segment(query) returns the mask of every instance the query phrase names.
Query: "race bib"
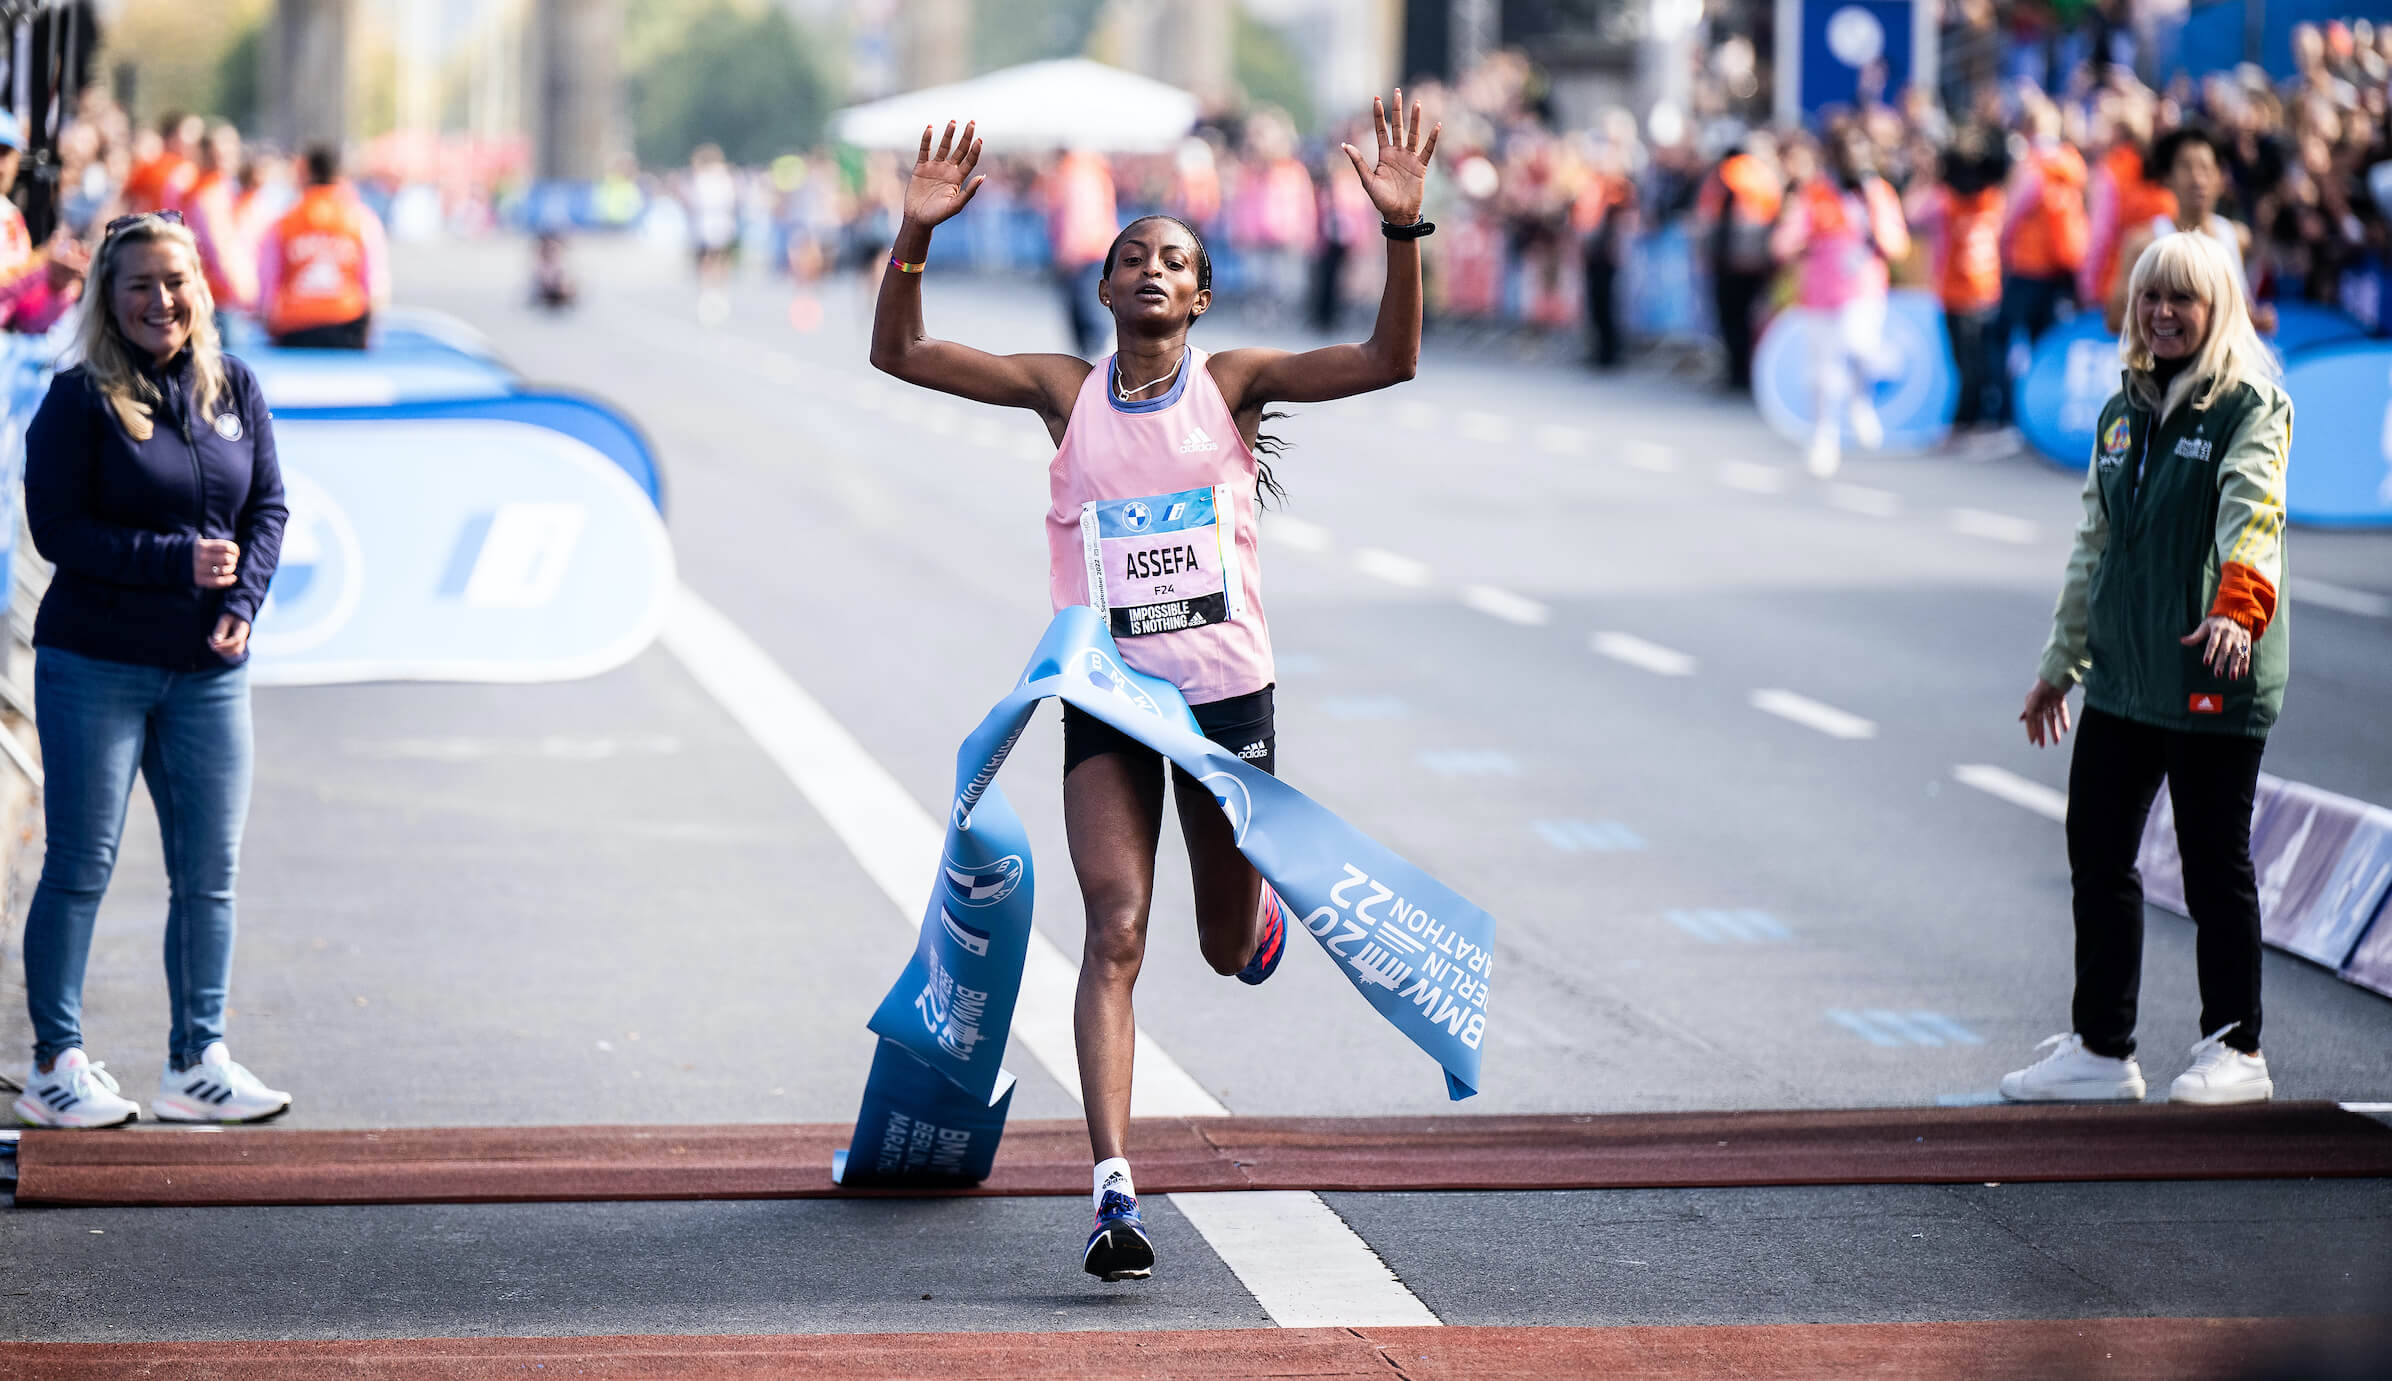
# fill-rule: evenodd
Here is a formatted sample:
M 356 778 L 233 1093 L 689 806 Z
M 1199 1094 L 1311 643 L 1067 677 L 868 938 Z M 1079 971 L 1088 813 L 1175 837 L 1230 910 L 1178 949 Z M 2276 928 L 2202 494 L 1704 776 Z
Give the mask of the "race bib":
M 1117 639 L 1236 621 L 1244 615 L 1243 601 L 1234 563 L 1234 508 L 1226 485 L 1155 496 L 1084 503 L 1081 518 L 1090 603 Z

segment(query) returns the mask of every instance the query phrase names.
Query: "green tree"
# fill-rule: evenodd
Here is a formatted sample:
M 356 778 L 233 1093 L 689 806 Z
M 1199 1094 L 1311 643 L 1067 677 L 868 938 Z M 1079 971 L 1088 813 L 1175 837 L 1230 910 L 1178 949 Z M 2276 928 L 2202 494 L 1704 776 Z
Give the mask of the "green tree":
M 762 164 L 778 154 L 817 143 L 829 107 L 827 85 L 811 54 L 807 38 L 787 12 L 776 6 L 750 13 L 723 0 L 714 0 L 689 19 L 677 37 L 663 39 L 628 77 L 635 151 L 644 165 L 659 167 L 683 163 L 700 143 L 716 143 L 734 163 Z
M 1314 127 L 1313 99 L 1304 59 L 1283 30 L 1253 18 L 1242 5 L 1237 8 L 1232 52 L 1234 80 L 1252 103 L 1274 105 L 1285 111 L 1298 130 L 1309 131 Z
M 262 15 L 246 25 L 217 64 L 213 110 L 244 132 L 254 133 L 262 121 L 265 111 L 261 66 L 267 24 Z

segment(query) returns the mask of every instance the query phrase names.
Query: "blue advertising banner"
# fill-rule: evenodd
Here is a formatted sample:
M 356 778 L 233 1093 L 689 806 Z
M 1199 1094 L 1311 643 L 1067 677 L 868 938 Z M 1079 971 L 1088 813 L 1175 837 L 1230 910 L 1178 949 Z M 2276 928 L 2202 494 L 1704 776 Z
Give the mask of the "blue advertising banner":
M 2287 514 L 2294 523 L 2327 528 L 2392 528 L 2392 343 L 2329 345 L 2297 356 L 2287 371 L 2284 385 L 2294 404 L 2296 421 L 2287 487 Z
M 1449 1097 L 1459 1100 L 1477 1092 L 1492 970 L 1493 918 L 1279 780 L 1203 737 L 1179 692 L 1167 682 L 1130 670 L 1096 611 L 1075 605 L 1057 614 L 1014 688 L 967 737 L 958 753 L 955 796 L 939 868 L 914 955 L 868 1025 L 882 1039 L 851 1148 L 833 1164 L 842 1183 L 938 1183 L 993 1154 L 1011 1078 L 1002 1068 L 1004 1044 L 1026 957 L 1034 881 L 1027 836 L 993 780 L 1040 701 L 1057 697 L 1163 754 L 1209 788 L 1232 826 L 1237 846 L 1368 1002 L 1442 1067 Z M 942 1131 L 952 1135 L 946 1164 L 916 1163 L 912 1146 L 939 1147 Z
M 279 567 L 252 637 L 252 677 L 260 685 L 322 684 L 374 680 L 549 681 L 595 675 L 626 662 L 653 641 L 676 583 L 671 549 L 654 502 L 616 463 L 570 435 L 521 422 L 483 418 L 331 421 L 277 418 L 276 435 L 290 513 Z
M 663 506 L 663 478 L 648 438 L 631 420 L 601 402 L 570 393 L 546 390 L 493 397 L 431 400 L 372 407 L 282 407 L 275 410 L 276 421 L 361 421 L 490 420 L 520 423 L 540 427 L 574 438 L 606 457 L 637 484 L 661 512 Z
M 442 347 L 382 348 L 366 351 L 264 348 L 234 352 L 255 371 L 269 406 L 275 410 L 304 407 L 385 407 L 411 401 L 502 396 L 515 388 L 515 375 L 502 365 Z
M 1911 82 L 1916 5 L 1907 0 L 1803 0 L 1801 21 L 1800 100 L 1802 113 L 1807 119 L 1827 107 L 1858 105 L 1865 81 L 1871 98 L 1891 100 Z
M 2069 472 L 2082 472 L 2090 460 L 2099 413 L 2119 387 L 2123 367 L 2118 354 L 2118 337 L 2107 331 L 2098 312 L 2084 312 L 2048 331 L 2035 347 L 2028 370 L 2019 383 L 2015 407 L 2021 432 L 2042 456 Z M 2281 356 L 2296 363 L 2305 353 L 2320 347 L 2364 338 L 2364 328 L 2346 313 L 2307 302 L 2277 303 L 2277 331 L 2269 339 Z M 2303 427 L 2308 426 L 2300 392 L 2291 393 Z
M 2119 388 L 2122 369 L 2116 336 L 2107 331 L 2098 312 L 2087 312 L 2049 329 L 2035 346 L 2028 369 L 2017 383 L 2014 406 L 2018 425 L 2025 438 L 2040 454 L 2061 468 L 2081 474 L 2090 463 L 2100 413 Z
M 1894 452 L 1923 450 L 1938 444 L 1948 434 L 1957 398 L 1957 378 L 1943 326 L 1941 307 L 1931 293 L 1899 288 L 1888 295 L 1882 365 L 1887 375 L 1875 382 L 1870 394 L 1884 431 L 1884 449 Z M 1764 417 L 1779 434 L 1799 444 L 1809 442 L 1817 415 L 1816 372 L 1822 359 L 1844 348 L 1834 316 L 1824 311 L 1794 306 L 1779 313 L 1764 333 L 1754 359 L 1755 397 Z M 1842 426 L 1846 447 L 1857 445 L 1847 418 Z

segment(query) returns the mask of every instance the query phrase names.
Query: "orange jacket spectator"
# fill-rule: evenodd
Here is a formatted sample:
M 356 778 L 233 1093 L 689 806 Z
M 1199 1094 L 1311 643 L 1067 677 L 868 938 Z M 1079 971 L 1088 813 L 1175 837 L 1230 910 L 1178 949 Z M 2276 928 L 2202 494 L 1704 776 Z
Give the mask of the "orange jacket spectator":
M 2070 145 L 2054 142 L 2032 150 L 2022 164 L 2022 174 L 2006 212 L 2005 257 L 2009 271 L 2025 277 L 2046 278 L 2074 274 L 2084 261 L 2089 241 L 2089 223 L 2084 202 L 2088 171 L 2080 153 Z
M 270 228 L 260 249 L 259 295 L 269 333 L 278 338 L 295 332 L 356 322 L 368 316 L 376 304 L 387 298 L 387 252 L 379 221 L 345 181 L 308 186 L 293 209 Z
M 2000 304 L 2002 267 L 2000 251 L 2000 233 L 2005 201 L 2004 190 L 1996 185 L 1968 195 L 1944 187 L 1936 190 L 1941 231 L 1937 246 L 1936 286 L 1942 305 L 1950 312 L 1983 312 Z
M 1120 227 L 1117 220 L 1115 189 L 1105 158 L 1082 150 L 1063 154 L 1048 177 L 1049 226 L 1055 264 L 1060 268 L 1071 269 L 1103 261 Z

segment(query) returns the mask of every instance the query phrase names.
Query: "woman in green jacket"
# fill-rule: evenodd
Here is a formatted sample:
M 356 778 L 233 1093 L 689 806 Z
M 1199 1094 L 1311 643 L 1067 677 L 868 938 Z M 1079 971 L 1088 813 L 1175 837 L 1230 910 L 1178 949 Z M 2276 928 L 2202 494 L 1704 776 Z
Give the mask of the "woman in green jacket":
M 2048 644 L 2022 714 L 2030 743 L 2052 744 L 2069 728 L 2068 687 L 2084 682 L 2083 716 L 2071 761 L 2067 825 L 2077 963 L 2071 1032 L 2049 1038 L 2045 1058 L 2002 1079 L 2001 1094 L 2017 1101 L 2141 1100 L 2146 1088 L 2134 1055 L 2144 913 L 2137 850 L 2161 780 L 2170 790 L 2196 944 L 2203 1038 L 2169 1092 L 2173 1101 L 2218 1104 L 2267 1100 L 2274 1090 L 2260 1047 L 2260 919 L 2249 839 L 2264 738 L 2277 717 L 2288 670 L 2289 634 L 2277 598 L 2284 581 L 2284 490 L 2293 409 L 2252 326 L 2238 274 L 2223 248 L 2203 235 L 2173 234 L 2154 241 L 2135 263 L 2128 287 L 2123 386 L 2102 412 L 2079 525 Z

